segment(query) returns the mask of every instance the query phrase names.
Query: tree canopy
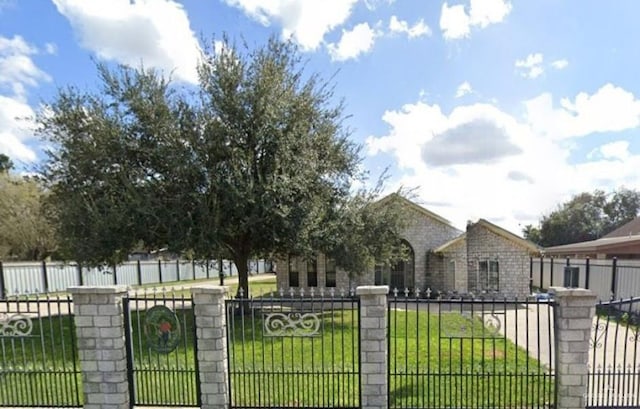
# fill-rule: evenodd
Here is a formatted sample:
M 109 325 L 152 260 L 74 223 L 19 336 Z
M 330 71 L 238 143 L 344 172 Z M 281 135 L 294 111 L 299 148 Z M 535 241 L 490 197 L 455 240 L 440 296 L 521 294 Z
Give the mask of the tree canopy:
M 13 167 L 14 165 L 10 157 L 5 154 L 0 153 L 0 174 L 9 172 Z
M 7 172 L 0 172 L 0 258 L 4 259 L 25 260 L 42 260 L 53 252 L 56 246 L 53 235 L 53 230 L 45 211 L 43 204 L 45 194 L 40 185 L 35 179 L 15 176 Z
M 593 193 L 585 192 L 575 195 L 568 201 L 558 206 L 558 208 L 547 215 L 543 216 L 538 226 L 526 225 L 523 231 L 524 237 L 545 247 L 594 240 L 603 236 L 635 218 L 640 210 L 640 192 L 630 189 L 622 188 L 609 194 L 596 189 Z
M 304 63 L 295 45 L 273 39 L 258 48 L 239 47 L 225 38 L 224 45 L 205 52 L 199 71 L 198 91 L 172 84 L 152 70 L 97 66 L 102 88 L 94 94 L 71 87 L 61 91 L 38 118 L 42 135 L 52 146 L 41 173 L 50 191 L 49 200 L 54 208 L 61 249 L 69 258 L 88 263 L 117 263 L 141 242 L 148 249 L 166 247 L 172 251 L 200 257 L 231 257 L 239 270 L 240 287 L 248 295 L 247 262 L 250 257 L 292 253 L 309 256 L 320 250 L 335 258 L 338 266 L 360 273 L 377 258 L 398 257 L 399 233 L 403 223 L 400 210 L 392 206 L 372 218 L 372 206 L 379 189 L 354 191 L 352 183 L 361 180 L 359 148 L 350 141 L 342 103 L 336 100 L 331 85 L 316 74 L 304 72 Z M 374 231 L 380 240 L 373 244 L 370 236 Z

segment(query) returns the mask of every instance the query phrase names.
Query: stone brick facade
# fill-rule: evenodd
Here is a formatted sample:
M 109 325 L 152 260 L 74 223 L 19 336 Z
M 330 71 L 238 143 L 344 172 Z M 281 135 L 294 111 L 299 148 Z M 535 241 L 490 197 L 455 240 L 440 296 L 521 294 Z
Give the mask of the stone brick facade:
M 413 252 L 413 276 L 404 278 L 407 286 L 425 291 L 428 287 L 434 294 L 436 291 L 466 293 L 471 291 L 475 294 L 489 292 L 508 297 L 523 297 L 529 294 L 529 257 L 538 250 L 535 245 L 485 220 L 468 224 L 466 234 L 451 225 L 443 218 L 405 199 L 397 199 L 404 200 L 409 223 L 402 237 Z M 389 281 L 375 282 L 375 270 L 349 276 L 345 271 L 337 271 L 335 283 L 337 289 L 349 290 L 361 285 L 383 284 L 393 286 Z M 307 294 L 311 288 L 309 281 L 306 261 L 301 260 L 293 265 L 297 269 L 298 281 L 295 290 L 303 289 Z M 279 260 L 278 265 L 278 288 L 288 292 L 290 288 L 289 260 Z M 326 257 L 322 254 L 317 257 L 317 283 L 315 291 L 326 286 Z M 489 286 L 485 275 L 480 272 L 481 263 L 492 262 L 491 267 L 498 269 L 497 285 Z
M 487 221 L 469 225 L 466 232 L 467 254 L 467 263 L 468 291 L 478 294 L 484 292 L 497 292 L 500 296 L 524 298 L 529 294 L 529 276 L 531 248 L 503 234 L 498 234 Z M 480 262 L 497 262 L 498 276 L 497 289 L 487 283 L 480 271 Z
M 84 396 L 84 409 L 126 409 L 130 408 L 129 399 L 129 387 L 127 379 L 127 368 L 122 300 L 127 293 L 125 286 L 93 287 L 70 287 L 73 298 L 75 321 L 79 359 L 82 372 Z

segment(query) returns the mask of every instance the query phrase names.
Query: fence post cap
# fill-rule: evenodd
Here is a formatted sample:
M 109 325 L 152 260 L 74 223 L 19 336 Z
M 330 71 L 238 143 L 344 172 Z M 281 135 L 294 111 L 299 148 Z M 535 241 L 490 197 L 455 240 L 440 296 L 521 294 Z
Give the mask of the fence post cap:
M 69 287 L 68 290 L 71 294 L 111 294 L 126 293 L 128 290 L 128 286 L 124 285 L 110 285 L 106 286 L 77 286 Z
M 580 288 L 555 287 L 550 287 L 549 292 L 550 293 L 557 297 L 558 296 L 584 297 L 594 297 L 596 296 L 594 292 L 588 289 Z
M 387 286 L 358 286 L 356 289 L 356 295 L 380 295 L 384 294 L 385 295 L 389 293 L 389 287 Z

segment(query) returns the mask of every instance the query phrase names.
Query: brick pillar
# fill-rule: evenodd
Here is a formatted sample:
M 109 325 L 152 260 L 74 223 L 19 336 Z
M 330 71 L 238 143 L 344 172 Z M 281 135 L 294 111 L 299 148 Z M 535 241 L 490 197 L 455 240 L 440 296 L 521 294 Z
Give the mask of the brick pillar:
M 69 289 L 73 297 L 74 312 L 79 359 L 82 372 L 84 395 L 84 408 L 97 409 L 126 409 L 130 407 L 128 386 L 123 312 L 122 299 L 127 293 L 126 286 L 105 286 L 103 287 L 73 287 Z
M 360 348 L 361 370 L 361 408 L 366 409 L 386 409 L 388 405 L 388 385 L 387 362 L 388 349 L 387 336 L 387 295 L 389 290 L 388 286 L 361 286 L 356 288 L 356 293 L 360 298 L 360 335 L 361 341 Z
M 551 291 L 555 293 L 556 304 L 554 317 L 555 321 L 555 357 L 557 384 L 557 409 L 583 409 L 586 403 L 589 342 L 591 334 L 593 318 L 595 314 L 596 296 L 592 291 L 584 289 L 551 287 Z
M 214 286 L 192 287 L 196 328 L 197 348 L 197 356 L 200 382 L 201 402 L 201 409 L 227 408 L 229 404 L 228 371 L 226 328 L 226 314 L 224 297 L 227 291 L 226 287 Z

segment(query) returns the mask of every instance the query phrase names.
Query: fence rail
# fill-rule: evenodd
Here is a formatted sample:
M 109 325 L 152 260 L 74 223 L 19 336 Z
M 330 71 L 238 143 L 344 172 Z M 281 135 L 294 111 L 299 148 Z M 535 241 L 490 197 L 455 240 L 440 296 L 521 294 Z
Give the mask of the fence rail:
M 205 261 L 183 260 L 154 260 L 152 261 L 130 261 L 115 266 L 83 267 L 75 262 L 0 262 L 0 299 L 6 296 L 45 293 L 61 292 L 72 286 L 90 285 L 95 286 L 120 284 L 129 285 L 149 285 L 218 277 L 221 273 L 225 276 L 237 275 L 237 268 L 231 260 L 213 260 Z M 249 272 L 263 273 L 271 269 L 271 263 L 265 260 L 252 260 L 249 265 Z
M 37 296 L 35 297 L 11 297 L 5 300 L 0 300 L 0 406 L 26 407 L 30 406 L 49 407 L 82 407 L 82 388 L 80 364 L 78 358 L 72 302 L 69 296 L 59 297 Z
M 553 286 L 563 286 L 585 288 L 589 289 L 595 293 L 599 300 L 606 300 L 636 297 L 640 295 L 640 260 L 621 260 L 613 259 L 603 260 L 560 258 L 532 258 L 530 265 L 531 286 L 539 289 L 546 290 Z M 565 267 L 572 268 L 575 275 L 570 283 L 565 282 Z
M 478 300 L 437 300 L 395 296 L 389 298 L 389 408 L 462 408 L 491 407 L 495 408 L 530 407 L 555 407 L 555 380 L 553 334 L 553 303 L 541 300 L 494 299 Z

